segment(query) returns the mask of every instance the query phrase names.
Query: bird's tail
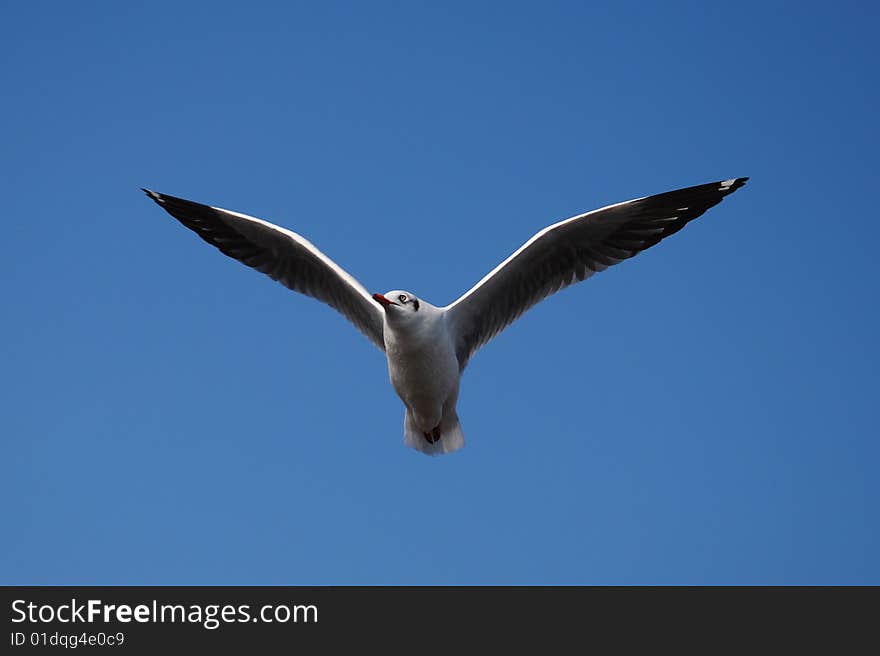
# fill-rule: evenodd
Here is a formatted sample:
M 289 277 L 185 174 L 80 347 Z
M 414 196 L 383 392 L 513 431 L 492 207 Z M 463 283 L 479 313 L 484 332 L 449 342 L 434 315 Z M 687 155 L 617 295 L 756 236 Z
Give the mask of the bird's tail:
M 409 410 L 407 408 L 404 421 L 404 444 L 417 450 L 427 455 L 435 456 L 455 452 L 464 445 L 464 438 L 462 430 L 457 414 L 454 409 L 446 414 L 441 421 L 441 437 L 433 443 L 429 442 L 422 431 L 417 428 Z

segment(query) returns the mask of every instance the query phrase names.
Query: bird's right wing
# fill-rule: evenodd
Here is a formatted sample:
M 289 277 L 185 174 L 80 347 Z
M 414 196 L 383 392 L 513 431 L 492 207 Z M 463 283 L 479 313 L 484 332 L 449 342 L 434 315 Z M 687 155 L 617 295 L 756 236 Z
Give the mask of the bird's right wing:
M 144 189 L 146 194 L 182 224 L 225 254 L 277 280 L 290 289 L 308 295 L 329 305 L 342 314 L 384 352 L 382 310 L 360 283 L 300 235 L 254 217 L 197 203 Z
M 460 368 L 464 368 L 473 353 L 535 304 L 568 285 L 581 281 L 650 247 L 676 232 L 745 184 L 747 178 L 737 178 L 682 189 L 612 205 L 561 221 L 540 231 L 460 298 L 445 308 L 455 337 L 455 346 Z

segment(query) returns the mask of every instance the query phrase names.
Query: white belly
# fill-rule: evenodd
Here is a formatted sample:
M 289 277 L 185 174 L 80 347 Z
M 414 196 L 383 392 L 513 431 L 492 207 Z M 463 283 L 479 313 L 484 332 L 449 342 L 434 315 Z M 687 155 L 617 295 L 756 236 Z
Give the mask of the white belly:
M 453 409 L 458 394 L 459 373 L 458 362 L 451 345 L 443 340 L 426 339 L 424 340 L 409 340 L 405 345 L 401 345 L 400 340 L 386 340 L 386 351 L 391 382 L 398 395 L 413 414 L 417 424 L 423 431 L 429 431 L 440 423 L 445 408 Z

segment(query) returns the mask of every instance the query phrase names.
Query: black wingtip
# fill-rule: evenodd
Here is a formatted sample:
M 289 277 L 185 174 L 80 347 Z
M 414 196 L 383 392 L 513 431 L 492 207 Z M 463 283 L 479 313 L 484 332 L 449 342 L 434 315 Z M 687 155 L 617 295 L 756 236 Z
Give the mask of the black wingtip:
M 717 184 L 721 186 L 717 189 L 726 195 L 732 193 L 745 185 L 745 183 L 750 179 L 747 177 L 740 177 L 738 178 L 733 178 L 721 181 Z
M 158 193 L 151 190 L 144 188 L 140 188 L 147 196 L 153 200 L 158 203 L 163 203 L 162 195 Z

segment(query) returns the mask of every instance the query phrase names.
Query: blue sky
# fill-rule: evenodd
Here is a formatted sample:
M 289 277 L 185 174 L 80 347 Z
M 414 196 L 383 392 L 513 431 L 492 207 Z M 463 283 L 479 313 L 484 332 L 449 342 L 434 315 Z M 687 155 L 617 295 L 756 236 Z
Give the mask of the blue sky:
M 4 199 L 5 255 L 0 262 L 4 317 L 0 327 L 2 421 L 0 578 L 14 584 L 255 584 L 880 583 L 877 464 L 878 331 L 876 243 L 878 9 L 868 3 L 614 3 L 613 8 L 579 3 L 108 3 L 7 3 L 3 10 L 0 190 Z M 432 460 L 402 446 L 403 407 L 389 385 L 383 355 L 330 309 L 229 260 L 188 232 L 141 194 L 140 186 L 256 215 L 302 233 L 374 291 L 406 288 L 439 305 L 448 304 L 544 225 L 613 202 L 733 176 L 751 176 L 749 185 L 660 246 L 539 304 L 476 356 L 463 379 L 459 410 L 468 443 L 459 454 Z

